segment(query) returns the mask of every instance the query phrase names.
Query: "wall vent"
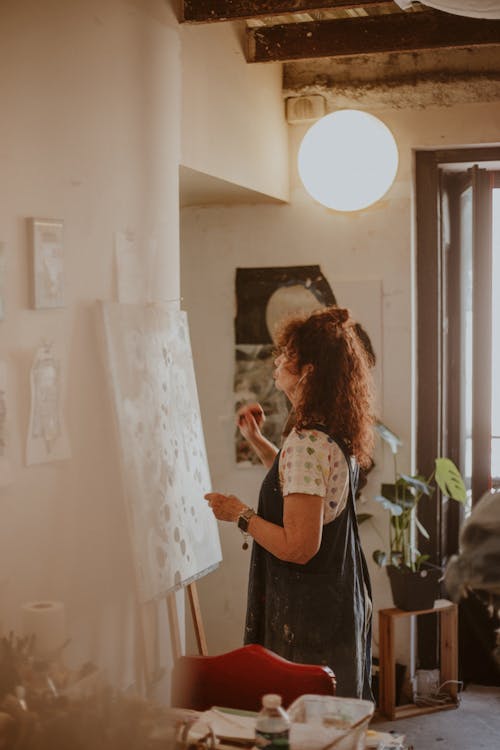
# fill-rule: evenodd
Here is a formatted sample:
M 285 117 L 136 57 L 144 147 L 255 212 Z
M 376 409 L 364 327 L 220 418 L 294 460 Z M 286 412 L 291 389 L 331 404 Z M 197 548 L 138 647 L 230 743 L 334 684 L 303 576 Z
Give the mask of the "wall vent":
M 286 99 L 286 116 L 288 124 L 296 124 L 316 121 L 326 114 L 326 99 L 320 95 L 312 95 L 308 96 L 290 97 Z

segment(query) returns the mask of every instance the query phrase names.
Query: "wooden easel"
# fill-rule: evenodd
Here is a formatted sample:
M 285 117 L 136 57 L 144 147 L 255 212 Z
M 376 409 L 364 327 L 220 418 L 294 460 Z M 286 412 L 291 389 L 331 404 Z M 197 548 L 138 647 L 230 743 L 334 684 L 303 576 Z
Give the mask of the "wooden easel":
M 199 655 L 208 655 L 208 648 L 202 619 L 198 593 L 195 581 L 186 586 Z M 179 622 L 179 618 L 175 593 L 171 593 L 167 595 L 167 605 L 171 637 L 173 654 L 176 659 L 182 655 L 182 651 Z
M 137 609 L 138 637 L 136 656 L 136 673 L 137 685 L 144 694 L 149 695 L 155 684 L 162 676 L 162 674 L 150 674 L 148 670 L 148 653 L 146 645 L 145 622 L 145 604 L 138 603 Z M 208 650 L 205 632 L 202 619 L 198 593 L 195 581 L 185 585 L 186 587 L 199 655 L 208 655 Z M 164 596 L 167 609 L 173 657 L 177 660 L 182 654 L 182 647 L 179 615 L 176 598 L 176 592 L 170 592 Z M 154 601 L 148 604 L 154 607 Z

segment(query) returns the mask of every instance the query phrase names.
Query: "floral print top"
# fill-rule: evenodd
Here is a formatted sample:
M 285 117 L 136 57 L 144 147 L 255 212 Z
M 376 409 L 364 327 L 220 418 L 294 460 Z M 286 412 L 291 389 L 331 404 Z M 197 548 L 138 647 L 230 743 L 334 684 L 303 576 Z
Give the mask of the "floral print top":
M 324 497 L 324 524 L 331 522 L 345 507 L 349 491 L 349 474 L 347 462 L 340 448 L 332 438 L 322 431 L 315 429 L 306 429 L 298 430 L 294 427 L 285 440 L 281 451 L 279 463 L 279 476 L 283 497 L 293 493 L 316 495 Z

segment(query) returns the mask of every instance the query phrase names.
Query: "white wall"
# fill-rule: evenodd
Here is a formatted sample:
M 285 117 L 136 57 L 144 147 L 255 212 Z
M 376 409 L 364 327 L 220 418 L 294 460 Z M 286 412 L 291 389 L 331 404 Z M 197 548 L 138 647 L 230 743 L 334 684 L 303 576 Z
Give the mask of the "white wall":
M 110 406 L 99 353 L 94 315 L 95 300 L 115 298 L 113 235 L 116 230 L 135 229 L 142 238 L 155 234 L 161 251 L 156 275 L 160 297 L 179 299 L 178 168 L 181 152 L 180 117 L 183 121 L 182 164 L 275 197 L 287 196 L 287 152 L 278 66 L 245 66 L 236 26 L 179 29 L 169 4 L 159 0 L 44 0 L 7 1 L 0 5 L 0 87 L 2 91 L 0 240 L 6 243 L 5 320 L 0 322 L 0 358 L 8 363 L 8 452 L 13 482 L 0 489 L 0 612 L 6 629 L 18 627 L 21 602 L 41 598 L 63 599 L 68 610 L 69 660 L 94 659 L 118 685 L 126 686 L 133 680 L 134 630 L 133 573 L 124 516 Z M 441 110 L 383 113 L 401 145 L 402 162 L 396 185 L 383 203 L 354 218 L 333 214 L 312 204 L 294 179 L 291 206 L 189 209 L 183 214 L 182 294 L 189 313 L 214 488 L 235 492 L 252 503 L 263 472 L 258 469 L 237 470 L 233 463 L 232 402 L 234 267 L 319 262 L 335 288 L 335 279 L 382 279 L 384 292 L 383 319 L 384 418 L 408 443 L 410 432 L 410 304 L 411 150 L 414 146 L 492 142 L 498 137 L 500 114 L 497 106 L 472 105 Z M 71 460 L 29 467 L 24 464 L 29 411 L 29 372 L 35 351 L 44 339 L 53 340 L 63 350 L 68 386 L 65 400 L 72 451 Z M 224 650 L 241 643 L 248 557 L 233 526 L 223 530 L 224 565 L 200 583 L 211 651 Z M 26 217 L 59 217 L 65 221 L 66 308 L 59 311 L 29 310 Z M 292 157 L 300 130 L 292 131 Z M 386 582 L 377 572 L 377 591 Z M 378 605 L 389 602 L 383 590 Z
M 383 378 L 381 398 L 383 420 L 404 439 L 401 470 L 410 469 L 411 449 L 412 350 L 411 339 L 415 324 L 412 318 L 412 223 L 413 149 L 491 143 L 496 141 L 500 132 L 500 104 L 472 104 L 409 110 L 384 109 L 370 112 L 381 117 L 395 134 L 401 156 L 397 179 L 385 198 L 369 209 L 350 215 L 333 212 L 314 203 L 301 188 L 294 165 L 297 149 L 305 128 L 297 126 L 290 129 L 292 188 L 290 205 L 189 208 L 183 211 L 181 226 L 181 283 L 183 300 L 190 317 L 194 356 L 199 378 L 199 388 L 214 489 L 234 493 L 254 506 L 263 472 L 259 468 L 236 469 L 233 457 L 232 383 L 234 356 L 233 334 L 234 302 L 234 276 L 236 267 L 319 263 L 335 292 L 337 281 L 382 280 L 382 347 L 377 353 Z M 241 645 L 249 553 L 241 551 L 241 536 L 232 524 L 221 525 L 224 560 L 222 568 L 199 583 L 211 651 L 222 651 Z M 386 535 L 387 517 L 373 502 L 365 509 L 379 514 L 376 528 L 367 524 L 361 528 L 367 557 L 382 544 L 379 534 Z M 371 565 L 376 609 L 392 605 L 386 575 Z M 372 473 L 365 496 L 377 493 L 381 479 L 391 480 L 391 459 L 379 453 L 377 469 Z M 375 651 L 379 638 L 375 627 Z M 400 651 L 406 650 L 402 641 Z
M 19 608 L 22 602 L 39 598 L 62 599 L 66 604 L 71 642 L 67 656 L 74 664 L 90 658 L 107 670 L 109 678 L 125 688 L 133 681 L 134 633 L 133 573 L 125 524 L 111 412 L 97 341 L 94 313 L 96 299 L 115 299 L 113 236 L 116 230 L 134 229 L 141 235 L 155 234 L 160 252 L 156 276 L 161 297 L 179 299 L 178 170 L 180 151 L 180 45 L 178 24 L 169 4 L 161 0 L 44 0 L 6 1 L 0 6 L 0 86 L 3 110 L 0 120 L 0 159 L 1 163 L 0 240 L 6 242 L 5 319 L 0 325 L 0 357 L 8 364 L 9 412 L 8 456 L 12 471 L 12 483 L 0 491 L 0 579 L 5 579 L 0 594 L 0 609 L 5 628 L 20 628 Z M 29 374 L 35 350 L 47 338 L 62 349 L 68 385 L 65 403 L 72 451 L 71 460 L 26 467 L 25 450 L 30 401 Z M 62 310 L 29 310 L 26 217 L 63 218 L 65 227 L 66 307 Z
M 288 165 L 288 138 L 282 96 L 282 67 L 279 63 L 250 65 L 246 63 L 242 47 L 241 26 L 227 23 L 201 26 L 183 26 L 181 30 L 183 86 L 182 123 L 182 165 L 280 199 L 287 199 L 289 190 Z
M 144 245 L 154 236 L 159 252 L 154 271 L 157 298 L 179 301 L 179 201 L 178 168 L 181 161 L 190 168 L 281 199 L 288 194 L 288 137 L 281 94 L 281 65 L 247 67 L 244 60 L 238 26 L 230 24 L 204 28 L 179 28 L 170 3 L 163 0 L 72 0 L 25 0 L 22 4 L 9 0 L 0 7 L 0 86 L 3 95 L 0 134 L 2 197 L 0 204 L 0 241 L 6 245 L 5 320 L 0 323 L 0 357 L 8 366 L 8 455 L 12 483 L 0 489 L 0 621 L 5 629 L 21 629 L 20 606 L 24 601 L 46 598 L 65 601 L 71 642 L 65 656 L 72 665 L 90 659 L 106 670 L 111 680 L 125 688 L 133 681 L 136 631 L 133 567 L 124 515 L 115 433 L 99 347 L 94 301 L 117 298 L 112 240 L 116 231 L 133 230 Z M 30 406 L 29 373 L 35 352 L 44 340 L 52 340 L 62 352 L 67 384 L 65 403 L 72 453 L 70 460 L 26 467 L 25 448 Z M 54 217 L 65 221 L 66 308 L 50 311 L 29 309 L 27 217 Z M 170 662 L 168 630 L 164 615 L 149 608 L 161 640 L 155 668 Z

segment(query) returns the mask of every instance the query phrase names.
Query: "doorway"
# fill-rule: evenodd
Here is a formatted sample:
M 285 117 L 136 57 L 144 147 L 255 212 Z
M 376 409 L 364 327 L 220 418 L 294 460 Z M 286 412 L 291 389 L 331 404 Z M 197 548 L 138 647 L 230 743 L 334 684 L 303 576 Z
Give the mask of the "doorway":
M 438 494 L 421 504 L 420 520 L 431 532 L 429 540 L 419 539 L 419 549 L 438 565 L 444 565 L 450 555 L 457 552 L 460 526 L 465 516 L 491 486 L 498 482 L 500 442 L 499 385 L 499 311 L 497 299 L 500 294 L 499 268 L 500 222 L 500 147 L 440 151 L 416 152 L 417 223 L 417 350 L 418 362 L 417 459 L 419 472 L 430 475 L 435 455 L 449 456 L 459 467 L 468 487 L 469 502 L 466 508 Z M 461 661 L 463 679 L 495 685 L 499 677 L 490 656 L 494 643 L 495 622 L 487 613 L 485 604 L 473 594 L 461 608 L 460 631 L 464 645 Z M 430 617 L 419 630 L 419 653 L 422 647 L 425 666 L 435 663 L 435 618 Z

